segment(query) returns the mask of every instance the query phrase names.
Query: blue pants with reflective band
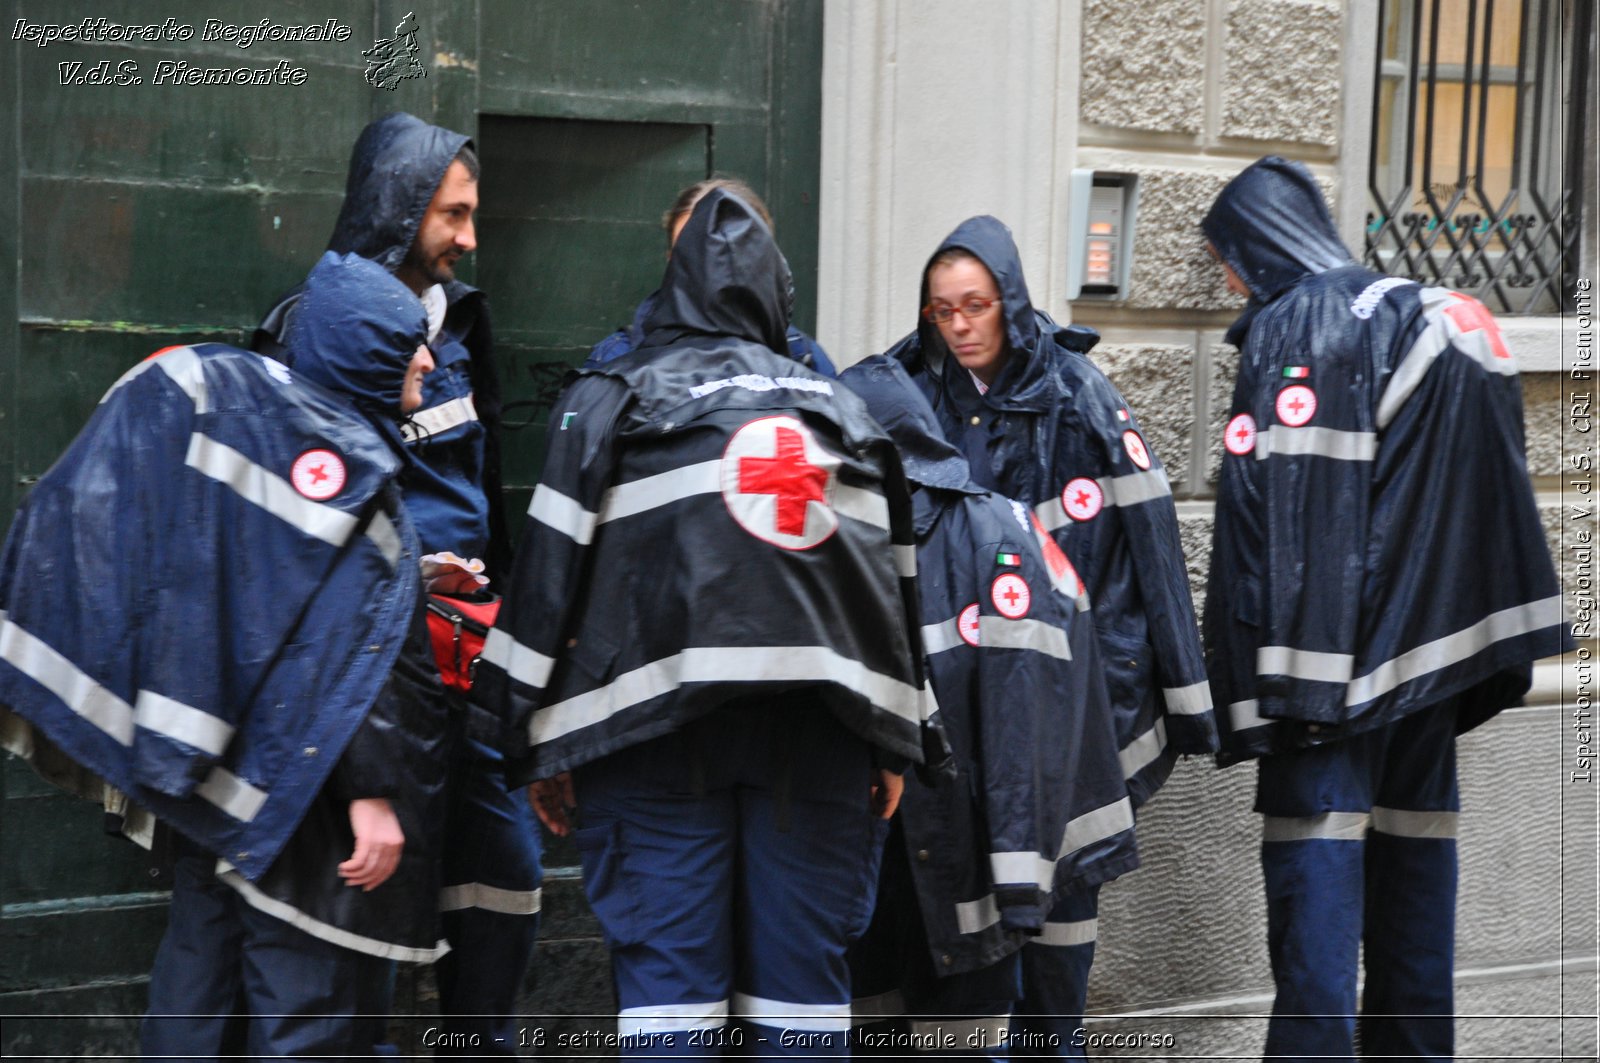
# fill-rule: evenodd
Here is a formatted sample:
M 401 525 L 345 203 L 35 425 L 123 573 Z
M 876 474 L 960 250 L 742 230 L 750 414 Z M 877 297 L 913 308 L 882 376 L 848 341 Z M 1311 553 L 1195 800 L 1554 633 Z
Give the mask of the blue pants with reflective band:
M 791 696 L 769 702 L 738 701 L 677 732 L 634 746 L 577 769 L 574 782 L 582 826 L 576 833 L 587 894 L 611 951 L 624 1055 L 734 1055 L 823 1057 L 847 1055 L 850 1003 L 846 948 L 866 927 L 874 897 L 882 845 L 867 801 L 872 776 L 870 748 L 811 699 Z
M 369 1055 L 383 1028 L 388 999 L 375 999 L 375 988 L 387 985 L 389 962 L 328 943 L 248 905 L 240 893 L 214 877 L 215 856 L 176 838 L 175 880 L 167 930 L 160 945 L 150 982 L 149 1009 L 140 1027 L 141 1056 L 146 1059 L 231 1057 L 243 1050 L 252 1057 L 309 1060 Z M 238 1044 L 241 1023 L 245 1028 L 244 1045 Z M 362 1015 L 378 1004 L 378 1013 Z
M 1268 908 L 1269 948 L 1277 991 L 1266 1050 L 1274 1058 L 1353 1058 L 1358 954 L 1363 947 L 1366 981 L 1361 1003 L 1360 1039 L 1363 1059 L 1450 1059 L 1453 1055 L 1453 954 L 1457 867 L 1455 831 L 1459 800 L 1455 764 L 1455 705 L 1446 701 L 1379 729 L 1332 744 L 1261 759 L 1256 810 L 1266 815 L 1262 853 Z
M 1073 893 L 1057 900 L 1047 918 L 1043 934 L 1023 946 L 1023 1000 L 1018 1004 L 1009 1051 L 1011 1057 L 1036 1056 L 1067 1058 L 1086 1058 L 1082 1035 L 1088 980 L 1096 946 L 1099 886 L 1085 892 Z
M 451 795 L 443 851 L 441 925 L 451 949 L 435 966 L 439 990 L 441 1044 L 475 1045 L 469 1048 L 436 1047 L 435 1056 L 465 1055 L 517 1057 L 517 999 L 532 958 L 538 935 L 541 874 L 539 831 L 523 790 L 507 792 L 501 755 L 485 745 L 466 739 L 459 741 L 450 776 Z

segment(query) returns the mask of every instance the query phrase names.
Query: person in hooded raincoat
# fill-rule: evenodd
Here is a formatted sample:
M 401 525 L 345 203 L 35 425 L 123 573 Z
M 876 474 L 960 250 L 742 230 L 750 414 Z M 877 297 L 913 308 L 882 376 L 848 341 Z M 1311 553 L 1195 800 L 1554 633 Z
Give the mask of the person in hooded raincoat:
M 291 346 L 299 356 L 293 373 L 254 354 L 218 344 L 168 348 L 128 372 L 106 395 L 87 427 L 23 502 L 0 560 L 0 718 L 4 747 L 32 761 L 48 778 L 116 809 L 129 836 L 149 842 L 155 818 L 177 832 L 174 901 L 153 973 L 140 1046 L 146 1058 L 217 1057 L 241 1047 L 264 1058 L 322 1058 L 365 1052 L 373 1035 L 362 1014 L 386 1009 L 387 960 L 431 961 L 442 952 L 436 910 L 448 735 L 422 617 L 416 539 L 398 498 L 401 411 L 420 402 L 420 379 L 431 367 L 420 306 L 387 272 L 358 257 L 327 255 L 311 274 Z M 233 1045 L 233 1013 L 241 1001 L 248 1016 L 245 1046 Z
M 1450 1059 L 1456 863 L 1455 737 L 1517 701 L 1531 683 L 1531 662 L 1572 647 L 1560 594 L 1525 465 L 1522 403 L 1516 365 L 1488 311 L 1472 297 L 1359 267 L 1342 244 L 1314 177 L 1301 165 L 1270 156 L 1248 167 L 1225 187 L 1201 225 L 1233 288 L 1250 302 L 1228 338 L 1243 351 L 1225 439 L 1205 625 L 1208 671 L 1224 712 L 1222 763 L 1260 756 L 1256 809 L 1265 816 L 1261 856 L 1267 889 L 1269 946 L 1277 992 L 1266 1051 L 1273 1058 L 1351 1058 L 1354 1050 L 1358 948 L 1366 967 L 1360 1036 L 1363 1056 Z
M 846 1055 L 851 997 L 845 949 L 868 924 L 882 844 L 880 816 L 892 813 L 905 765 L 939 748 L 922 683 L 910 501 L 895 448 L 851 393 L 781 354 L 791 299 L 790 272 L 764 220 L 745 202 L 719 188 L 701 199 L 679 237 L 637 356 L 582 370 L 554 407 L 545 460 L 501 614 L 483 652 L 473 695 L 506 719 L 509 772 L 532 787 L 543 820 L 565 834 L 574 800 L 586 892 L 611 952 L 624 1054 Z
M 1029 505 L 1071 562 L 1087 587 L 1131 806 L 1136 810 L 1160 787 L 1178 754 L 1215 751 L 1216 730 L 1169 481 L 1125 400 L 1086 355 L 1099 336 L 1083 326 L 1060 326 L 1032 305 L 1010 230 L 992 216 L 963 221 L 940 245 L 923 271 L 918 328 L 887 352 L 903 363 L 936 411 L 944 433 L 967 456 L 976 483 Z M 1015 1028 L 1031 1035 L 1017 1042 L 1081 1056 L 1078 1037 L 1097 928 L 1097 891 L 1068 892 L 1024 954 L 1026 993 Z
M 479 162 L 469 137 L 395 112 L 368 124 L 353 147 L 344 201 L 328 246 L 332 252 L 360 254 L 386 268 L 416 294 L 428 315 L 428 340 L 437 368 L 424 379 L 423 404 L 405 427 L 408 461 L 400 483 L 426 557 L 448 553 L 463 559 L 485 559 L 490 582 L 506 574 L 510 552 L 501 505 L 499 444 L 500 400 L 485 296 L 453 276 L 458 260 L 477 246 L 473 215 L 478 203 Z M 518 1039 L 516 1001 L 535 950 L 541 903 L 540 840 L 531 810 L 507 788 L 499 753 L 481 738 L 493 733 L 493 721 L 466 722 L 472 709 L 451 689 L 445 693 L 465 730 L 452 771 L 452 803 L 441 904 L 450 951 L 437 965 L 441 1021 L 440 1055 L 468 1046 L 476 1054 L 513 1056 Z M 296 290 L 279 300 L 254 333 L 254 348 L 293 365 L 293 350 L 282 346 L 300 305 Z M 457 586 L 429 586 L 442 591 L 476 590 L 475 581 L 455 567 L 444 568 Z
M 944 438 L 933 411 L 897 361 L 877 354 L 845 370 L 841 377 L 895 441 L 914 489 L 919 595 L 930 684 L 952 752 L 954 775 L 926 784 L 909 778 L 898 815 L 893 819 L 873 925 L 852 953 L 858 1054 L 904 1054 L 907 1047 L 984 1057 L 1004 1043 L 1013 1008 L 1022 995 L 1022 948 L 1043 929 L 1055 893 L 1091 888 L 1138 866 L 1132 821 L 1090 615 L 1077 607 L 1085 592 L 1069 562 L 1026 506 L 997 496 L 973 483 L 967 463 Z M 1100 825 L 1109 815 L 1122 829 L 1107 833 Z
M 765 204 L 744 181 L 726 177 L 701 180 L 682 189 L 662 219 L 670 250 L 699 200 L 712 189 L 722 188 L 741 198 L 757 211 L 770 228 L 774 227 L 771 215 Z M 584 364 L 588 366 L 597 366 L 629 354 L 639 347 L 644 337 L 644 324 L 654 309 L 659 293 L 651 293 L 636 307 L 630 326 L 615 331 L 592 348 Z M 791 324 L 786 329 L 787 352 L 795 361 L 829 378 L 837 377 L 837 372 L 826 352 L 814 338 Z

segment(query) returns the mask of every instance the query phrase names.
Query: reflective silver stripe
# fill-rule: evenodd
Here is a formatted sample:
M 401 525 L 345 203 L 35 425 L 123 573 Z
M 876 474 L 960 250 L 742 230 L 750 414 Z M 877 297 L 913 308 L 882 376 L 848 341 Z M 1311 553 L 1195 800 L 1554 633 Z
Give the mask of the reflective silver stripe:
M 359 525 L 356 517 L 333 507 L 301 496 L 286 480 L 251 460 L 242 453 L 197 431 L 191 437 L 186 459 L 187 465 L 230 488 L 244 499 L 304 533 L 334 546 L 344 546 Z
M 207 776 L 195 789 L 195 795 L 212 804 L 229 816 L 241 822 L 249 822 L 253 820 L 267 800 L 267 794 L 250 783 L 218 765 Z
M 1073 660 L 1066 632 L 1055 625 L 1033 619 L 1014 620 L 992 616 L 980 616 L 979 621 L 979 638 L 982 645 L 994 648 L 1005 648 L 1035 651 L 1062 660 Z
M 1134 818 L 1130 799 L 1126 795 L 1117 801 L 1075 818 L 1067 824 L 1060 852 L 1061 859 L 1090 844 L 1113 836 L 1134 826 Z
M 360 953 L 403 962 L 431 963 L 449 951 L 449 945 L 441 939 L 433 948 L 419 948 L 403 946 L 360 935 L 318 920 L 290 904 L 267 895 L 247 880 L 229 862 L 219 860 L 216 869 L 217 877 L 239 893 L 250 906 L 289 924 L 319 939 Z
M 1059 497 L 1052 497 L 1034 507 L 1034 512 L 1045 529 L 1052 532 L 1067 525 L 1070 520 L 1066 514 Z
M 528 516 L 566 535 L 581 545 L 587 545 L 592 539 L 598 515 L 585 509 L 578 502 L 543 484 L 539 484 L 535 489 L 528 512 Z
M 1162 688 L 1167 713 L 1178 715 L 1202 715 L 1212 711 L 1213 707 L 1209 684 L 1206 680 L 1201 682 L 1178 688 Z
M 837 482 L 832 501 L 833 508 L 839 514 L 887 531 L 890 527 L 888 502 L 882 495 L 870 490 Z
M 1377 442 L 1375 433 L 1340 430 L 1315 426 L 1295 427 L 1275 425 L 1257 435 L 1255 447 L 1256 460 L 1265 460 L 1274 455 L 1318 456 L 1347 461 L 1373 461 L 1376 455 Z
M 1405 683 L 1466 660 L 1494 643 L 1564 623 L 1564 605 L 1561 596 L 1557 596 L 1499 611 L 1464 629 L 1414 648 L 1380 665 L 1371 672 L 1350 682 L 1346 700 L 1347 706 L 1356 706 L 1388 693 Z
M 996 900 L 992 894 L 971 901 L 957 903 L 955 907 L 957 926 L 961 934 L 975 934 L 992 926 L 999 922 L 1000 915 Z
M 870 997 L 857 997 L 851 1001 L 852 1026 L 868 1025 L 885 1019 L 903 1015 L 906 1009 L 903 994 L 898 990 L 892 990 Z
M 605 493 L 599 510 L 599 521 L 603 523 L 628 517 L 696 495 L 720 492 L 720 458 L 615 485 Z
M 196 415 L 208 412 L 207 390 L 204 370 L 197 353 L 191 347 L 185 346 L 152 359 L 148 363 L 158 367 L 182 390 L 186 393 L 194 404 Z M 136 374 L 130 373 L 125 376 L 118 386 L 130 379 Z
M 1051 889 L 1054 883 L 1055 863 L 1029 851 L 990 853 L 989 859 L 993 880 L 998 885 L 1027 883 L 1045 890 Z
M 441 887 L 439 902 L 439 912 L 475 909 L 510 915 L 533 915 L 541 912 L 542 890 L 537 888 L 530 891 L 519 891 L 490 886 L 479 882 L 472 882 Z
M 966 644 L 960 635 L 958 618 L 952 618 L 939 624 L 924 625 L 921 629 L 921 636 L 925 655 L 930 657 L 936 654 Z
M 413 412 L 408 422 L 402 423 L 401 432 L 406 442 L 411 443 L 437 436 L 456 427 L 480 420 L 471 396 L 453 398 L 435 406 Z
M 1373 830 L 1392 836 L 1417 839 L 1455 839 L 1457 835 L 1459 812 L 1443 810 L 1434 811 L 1402 810 L 1379 806 L 1374 806 L 1371 811 L 1371 823 Z
M 1249 699 L 1228 705 L 1228 713 L 1231 732 L 1237 732 L 1252 728 L 1270 725 L 1276 721 L 1265 719 L 1259 715 L 1259 702 L 1255 699 Z
M 1161 755 L 1167 743 L 1164 720 L 1158 717 L 1151 728 L 1133 740 L 1119 752 L 1119 759 L 1125 779 L 1132 780 L 1145 768 L 1156 761 Z
M 1030 942 L 1048 946 L 1063 947 L 1077 946 L 1094 943 L 1097 939 L 1097 917 L 1085 920 L 1057 922 L 1045 922 L 1041 934 Z
M 735 992 L 731 1004 L 732 1013 L 740 1017 L 763 1025 L 808 1032 L 843 1032 L 849 1030 L 851 1023 L 851 1004 L 847 1002 L 836 1004 L 807 1004 L 766 999 Z
M 1329 812 L 1309 817 L 1264 817 L 1263 841 L 1268 842 L 1291 842 L 1313 840 L 1330 840 L 1359 841 L 1364 839 L 1370 818 L 1366 812 Z
M 1444 288 L 1423 288 L 1418 295 L 1428 324 L 1394 371 L 1380 401 L 1376 417 L 1377 428 L 1386 428 L 1424 379 L 1435 358 L 1461 336 L 1460 327 L 1442 310 L 1459 301 Z M 1475 337 L 1456 345 L 1458 351 L 1476 362 L 1487 371 L 1506 376 L 1518 375 L 1515 358 L 1496 358 L 1487 348 L 1487 343 Z
M 618 1034 L 623 1037 L 680 1031 L 714 1029 L 725 1025 L 729 1014 L 729 1003 L 726 999 L 712 1002 L 645 1006 L 622 1009 L 618 1015 Z
M 1005 1045 L 1012 1017 L 1008 1015 L 973 1018 L 922 1020 L 910 1020 L 908 1024 L 911 1037 L 928 1045 L 981 1046 L 991 1048 Z
M 234 727 L 223 720 L 203 711 L 149 690 L 141 690 L 136 697 L 134 705 L 134 722 L 138 726 L 216 756 L 222 756 L 235 731 Z
M 1114 477 L 1104 477 L 1096 481 L 1102 490 L 1106 505 L 1126 507 L 1161 498 L 1171 496 L 1171 485 L 1164 471 L 1160 468 Z
M 1352 655 L 1303 650 L 1284 646 L 1265 646 L 1257 650 L 1257 673 L 1263 675 L 1283 675 L 1306 680 L 1334 683 L 1349 683 L 1353 668 Z
M 625 709 L 673 691 L 683 685 L 700 682 L 793 682 L 825 680 L 835 682 L 864 696 L 867 700 L 906 720 L 920 722 L 923 694 L 917 687 L 873 671 L 825 646 L 777 646 L 769 647 L 693 647 L 625 673 L 611 683 L 536 711 L 527 726 L 530 746 L 552 740 L 600 722 Z
M 893 544 L 893 549 L 899 575 L 905 578 L 915 578 L 917 574 L 916 555 L 916 549 L 914 545 Z
M 921 690 L 919 705 L 920 719 L 924 722 L 931 720 L 939 711 L 939 706 L 931 685 L 925 682 Z
M 500 668 L 510 677 L 528 686 L 540 689 L 547 683 L 554 665 L 554 659 L 519 643 L 504 629 L 496 627 L 491 629 L 486 639 L 480 660 Z
M 133 707 L 93 679 L 70 660 L 43 641 L 10 620 L 5 612 L 0 611 L 0 658 L 46 689 L 74 713 L 124 746 L 133 745 L 135 725 Z
M 386 512 L 379 510 L 374 515 L 368 526 L 366 534 L 376 546 L 392 569 L 398 564 L 403 551 L 403 545 L 399 532 Z

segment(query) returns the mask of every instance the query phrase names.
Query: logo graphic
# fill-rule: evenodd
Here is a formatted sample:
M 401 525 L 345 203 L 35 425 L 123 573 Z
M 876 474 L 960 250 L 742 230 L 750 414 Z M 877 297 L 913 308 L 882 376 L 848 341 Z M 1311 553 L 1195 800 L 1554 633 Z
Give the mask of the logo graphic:
M 346 468 L 340 456 L 328 449 L 314 449 L 302 453 L 292 465 L 290 477 L 291 485 L 303 496 L 314 501 L 326 501 L 339 493 L 346 481 Z
M 1279 420 L 1284 424 L 1291 427 L 1301 427 L 1311 420 L 1317 410 L 1317 398 L 1311 388 L 1303 385 L 1292 385 L 1279 392 L 1276 401 L 1276 412 Z
M 1254 449 L 1256 436 L 1256 426 L 1253 416 L 1248 413 L 1240 413 L 1232 418 L 1228 423 L 1225 430 L 1225 445 L 1228 452 L 1237 456 L 1247 455 Z
M 417 36 L 419 27 L 412 12 L 408 12 L 396 27 L 394 38 L 376 40 L 372 47 L 362 52 L 367 62 L 365 77 L 370 85 L 392 91 L 404 80 L 426 76 L 426 71 L 417 58 L 419 47 Z
M 998 612 L 1003 616 L 1010 619 L 1019 619 L 1025 617 L 1031 604 L 1031 593 L 1025 579 L 1013 573 L 1004 573 L 997 577 L 991 585 L 991 599 Z
M 1493 316 L 1482 303 L 1475 299 L 1457 292 L 1450 293 L 1457 302 L 1444 308 L 1443 313 L 1453 321 L 1462 334 L 1463 340 L 1474 333 L 1481 333 L 1473 339 L 1481 342 L 1486 341 L 1493 357 L 1500 359 L 1510 359 L 1511 355 L 1504 343 L 1498 326 Z
M 1081 597 L 1085 591 L 1081 579 L 1067 557 L 1046 531 L 1035 514 L 1032 518 L 1032 526 L 1038 543 L 1051 575 L 1052 585 L 1056 590 L 1074 599 Z
M 1125 449 L 1133 463 L 1142 470 L 1149 470 L 1151 463 L 1151 459 L 1147 447 L 1138 432 L 1131 429 L 1124 432 L 1123 441 Z
M 979 645 L 980 632 L 979 609 L 978 603 L 974 602 L 965 607 L 958 616 L 958 631 L 962 639 L 968 644 L 974 646 Z
M 830 504 L 841 459 L 825 450 L 805 424 L 793 416 L 781 415 L 753 420 L 737 430 L 729 441 L 721 462 L 720 475 L 723 497 L 731 515 L 743 529 L 759 539 L 789 550 L 806 550 L 828 539 L 838 527 L 838 518 Z
M 1095 480 L 1083 476 L 1070 480 L 1064 487 L 1061 498 L 1063 508 L 1072 521 L 1085 522 L 1097 516 L 1103 507 L 1104 499 L 1103 490 Z

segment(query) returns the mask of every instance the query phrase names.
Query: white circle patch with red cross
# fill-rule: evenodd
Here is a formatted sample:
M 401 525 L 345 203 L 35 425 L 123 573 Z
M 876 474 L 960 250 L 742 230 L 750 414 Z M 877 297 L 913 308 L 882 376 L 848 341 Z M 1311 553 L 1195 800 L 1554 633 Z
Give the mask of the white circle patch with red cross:
M 1019 619 L 1027 615 L 1031 602 L 1031 592 L 1024 579 L 1014 573 L 1003 573 L 994 580 L 991 587 L 991 599 L 998 612 L 1007 619 Z
M 980 611 L 978 603 L 974 602 L 965 607 L 959 614 L 957 622 L 958 632 L 963 641 L 972 646 L 979 645 L 980 630 L 979 621 Z
M 1068 517 L 1077 522 L 1086 522 L 1097 516 L 1103 507 L 1104 497 L 1102 488 L 1095 480 L 1084 477 L 1078 477 L 1069 481 L 1063 489 L 1061 497 L 1062 506 Z
M 1229 421 L 1225 430 L 1225 445 L 1228 452 L 1237 456 L 1247 455 L 1253 451 L 1256 438 L 1256 426 L 1253 416 L 1248 413 L 1240 413 Z
M 806 550 L 830 538 L 840 523 L 831 503 L 841 459 L 824 449 L 804 422 L 792 416 L 778 415 L 747 422 L 732 435 L 725 449 L 719 472 L 722 494 L 730 514 L 743 529 L 761 540 L 788 550 Z
M 1130 429 L 1123 433 L 1123 444 L 1128 455 L 1135 465 L 1142 470 L 1149 470 L 1151 463 L 1150 454 L 1142 438 L 1137 431 Z
M 1292 385 L 1279 392 L 1276 401 L 1276 412 L 1280 422 L 1290 427 L 1303 426 L 1311 420 L 1317 408 L 1317 397 L 1310 387 L 1302 385 Z
M 345 484 L 347 475 L 345 465 L 339 455 L 328 449 L 313 449 L 302 453 L 291 466 L 290 481 L 292 486 L 303 496 L 314 501 L 325 501 L 337 495 Z

